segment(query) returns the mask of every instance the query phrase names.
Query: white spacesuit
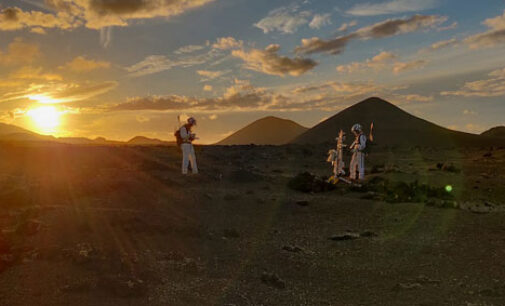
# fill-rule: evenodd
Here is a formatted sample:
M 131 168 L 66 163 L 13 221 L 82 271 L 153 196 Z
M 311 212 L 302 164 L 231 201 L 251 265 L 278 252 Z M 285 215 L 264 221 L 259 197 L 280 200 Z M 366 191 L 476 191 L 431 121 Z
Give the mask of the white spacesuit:
M 365 172 L 365 154 L 363 151 L 365 150 L 366 146 L 367 137 L 363 133 L 361 125 L 355 124 L 351 130 L 356 137 L 355 141 L 351 144 L 350 148 L 352 152 L 352 156 L 349 169 L 350 173 L 350 179 L 356 179 L 356 174 L 358 171 L 359 175 L 359 180 L 364 180 Z
M 341 176 L 345 175 L 344 167 L 345 165 L 343 159 L 343 148 L 347 146 L 344 144 L 345 138 L 345 133 L 341 130 L 340 129 L 339 135 L 336 140 L 337 140 L 337 146 L 335 159 L 333 172 L 335 177 Z
M 193 175 L 198 173 L 196 158 L 194 148 L 192 142 L 195 138 L 195 134 L 191 133 L 191 127 L 196 124 L 196 120 L 192 117 L 188 119 L 188 123 L 180 128 L 180 135 L 182 139 L 182 143 L 181 146 L 183 158 L 182 161 L 182 174 L 188 174 L 188 168 L 190 162 Z

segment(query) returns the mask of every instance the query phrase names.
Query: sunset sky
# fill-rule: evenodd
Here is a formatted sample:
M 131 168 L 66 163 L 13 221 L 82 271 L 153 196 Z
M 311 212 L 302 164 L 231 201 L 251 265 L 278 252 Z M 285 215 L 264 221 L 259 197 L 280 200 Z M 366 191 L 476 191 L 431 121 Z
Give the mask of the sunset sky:
M 505 125 L 505 2 L 501 0 L 474 1 L 470 0 L 299 0 L 0 0 L 0 121 L 57 136 L 105 137 L 109 139 L 127 140 L 138 134 L 172 141 L 178 115 L 192 115 L 198 119 L 197 133 L 201 143 L 214 143 L 251 121 L 269 115 L 292 119 L 308 127 L 369 96 L 379 96 L 418 116 L 449 128 L 478 133 L 494 126 Z

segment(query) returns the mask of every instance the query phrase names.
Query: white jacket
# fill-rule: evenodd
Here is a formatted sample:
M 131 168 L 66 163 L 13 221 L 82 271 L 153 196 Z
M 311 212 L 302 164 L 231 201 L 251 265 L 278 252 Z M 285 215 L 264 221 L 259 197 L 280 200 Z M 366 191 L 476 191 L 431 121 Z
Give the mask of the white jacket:
M 362 152 L 366 147 L 366 143 L 367 139 L 365 135 L 364 134 L 360 134 L 352 144 L 351 147 L 352 150 L 356 150 L 358 152 Z
M 180 135 L 183 141 L 183 143 L 190 143 L 192 142 L 191 138 L 192 134 L 187 130 L 186 126 L 182 126 L 180 129 Z

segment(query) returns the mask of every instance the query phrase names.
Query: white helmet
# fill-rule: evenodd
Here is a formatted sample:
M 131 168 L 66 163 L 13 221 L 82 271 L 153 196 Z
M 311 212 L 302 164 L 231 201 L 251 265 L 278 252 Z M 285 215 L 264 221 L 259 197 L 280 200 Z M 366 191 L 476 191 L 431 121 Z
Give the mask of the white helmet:
M 192 117 L 191 117 L 187 119 L 188 124 L 195 125 L 196 125 L 196 119 Z
M 351 129 L 352 132 L 362 132 L 362 126 L 359 124 L 354 124 Z

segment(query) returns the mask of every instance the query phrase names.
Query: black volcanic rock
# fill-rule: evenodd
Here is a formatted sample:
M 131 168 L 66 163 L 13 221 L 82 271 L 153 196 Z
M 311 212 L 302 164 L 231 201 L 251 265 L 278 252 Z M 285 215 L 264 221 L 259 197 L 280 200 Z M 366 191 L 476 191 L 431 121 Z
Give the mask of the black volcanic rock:
M 217 143 L 217 145 L 247 145 L 251 144 L 260 145 L 282 145 L 288 143 L 296 137 L 308 130 L 308 129 L 290 120 L 270 116 L 258 120 L 252 123 Z
M 294 139 L 291 143 L 300 144 L 312 144 L 333 143 L 340 129 L 344 130 L 348 135 L 347 142 L 350 143 L 353 139 L 350 130 L 353 124 L 359 123 L 364 127 L 365 135 L 369 133 L 371 123 L 374 122 L 374 142 L 379 145 L 398 146 L 423 146 L 452 147 L 462 145 L 474 146 L 475 145 L 489 145 L 497 142 L 495 140 L 477 135 L 450 130 L 414 116 L 408 113 L 396 106 L 386 101 L 376 97 L 372 97 L 354 105 L 338 113 L 332 117 L 322 122 Z

